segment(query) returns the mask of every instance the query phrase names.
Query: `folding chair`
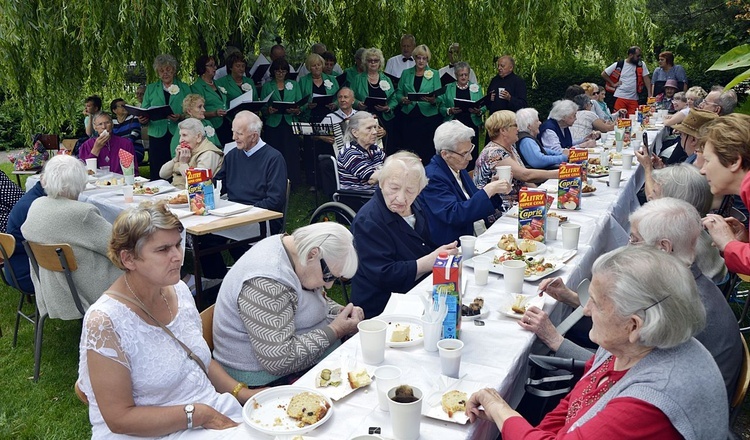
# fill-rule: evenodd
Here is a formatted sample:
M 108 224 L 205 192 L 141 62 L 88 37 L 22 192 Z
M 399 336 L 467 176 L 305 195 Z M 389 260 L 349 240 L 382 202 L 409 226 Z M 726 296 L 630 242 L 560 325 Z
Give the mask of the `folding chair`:
M 20 292 L 20 297 L 17 309 L 15 325 L 12 346 L 15 348 L 17 344 L 17 339 L 21 317 L 34 325 L 34 329 L 35 333 L 38 322 L 38 314 L 36 310 L 36 305 L 33 293 L 26 292 L 19 288 L 19 284 L 14 270 L 8 261 L 15 251 L 16 243 L 15 236 L 4 233 L 0 233 L 0 253 L 4 261 L 4 265 L 6 265 L 10 280 L 6 279 L 4 271 L 0 272 L 5 283 L 10 287 Z M 26 314 L 23 309 L 26 302 L 30 303 L 34 308 L 33 313 Z

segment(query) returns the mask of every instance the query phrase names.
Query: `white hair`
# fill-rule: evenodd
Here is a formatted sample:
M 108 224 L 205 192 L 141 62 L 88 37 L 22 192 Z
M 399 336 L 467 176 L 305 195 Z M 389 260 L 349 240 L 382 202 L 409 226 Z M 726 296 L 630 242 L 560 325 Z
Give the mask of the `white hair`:
M 356 273 L 358 265 L 358 258 L 353 245 L 353 236 L 347 228 L 336 222 L 321 222 L 298 228 L 292 234 L 294 242 L 301 265 L 306 265 L 308 256 L 313 249 L 318 248 L 320 252 L 321 258 L 325 258 L 328 264 L 335 262 L 342 268 L 340 276 L 350 279 Z
M 516 120 L 517 128 L 519 132 L 529 132 L 529 128 L 532 123 L 539 120 L 538 111 L 533 108 L 521 108 L 516 113 Z
M 79 195 L 85 188 L 87 180 L 87 172 L 83 162 L 70 155 L 54 155 L 47 163 L 44 167 L 41 177 L 41 182 L 48 197 L 56 199 L 61 198 L 67 198 L 73 200 L 77 200 Z
M 344 134 L 344 140 L 346 143 L 350 142 L 355 139 L 353 131 L 358 129 L 364 120 L 371 120 L 375 117 L 371 113 L 364 111 L 359 111 L 353 115 L 349 118 L 345 133 Z
M 637 231 L 646 244 L 657 246 L 659 241 L 663 239 L 669 240 L 672 245 L 672 253 L 687 265 L 692 264 L 695 258 L 697 241 L 702 231 L 701 217 L 697 210 L 688 202 L 674 198 L 667 197 L 650 201 L 631 214 L 629 220 L 632 228 L 637 224 Z
M 185 130 L 195 135 L 200 135 L 201 141 L 206 138 L 205 128 L 202 122 L 195 118 L 188 118 L 179 123 L 178 126 L 180 130 Z
M 260 134 L 263 126 L 262 120 L 254 113 L 244 110 L 236 114 L 235 120 L 239 119 L 240 123 L 244 124 L 245 127 L 251 132 L 256 132 Z
M 670 197 L 686 201 L 696 208 L 701 216 L 705 216 L 711 208 L 713 201 L 713 195 L 707 180 L 694 165 L 683 163 L 679 163 L 674 165 L 654 170 L 652 174 L 653 179 L 659 189 L 660 197 Z
M 425 169 L 419 156 L 409 151 L 400 151 L 387 157 L 380 172 L 379 179 L 379 183 L 381 190 L 390 178 L 398 178 L 403 182 L 415 177 L 419 184 L 420 193 L 428 183 L 428 179 L 426 175 Z
M 549 118 L 559 121 L 570 115 L 577 113 L 578 109 L 578 105 L 574 102 L 570 100 L 559 100 L 554 102 L 549 114 Z
M 454 151 L 455 146 L 460 142 L 470 141 L 474 134 L 473 130 L 457 120 L 452 120 L 443 123 L 436 129 L 433 140 L 435 145 L 436 153 L 439 153 L 444 150 Z

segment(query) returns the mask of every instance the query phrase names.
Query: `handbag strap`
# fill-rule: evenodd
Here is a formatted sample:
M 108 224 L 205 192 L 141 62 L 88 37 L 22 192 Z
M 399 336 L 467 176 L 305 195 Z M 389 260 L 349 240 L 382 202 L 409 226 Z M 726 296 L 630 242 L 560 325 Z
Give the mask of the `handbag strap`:
M 186 351 L 189 358 L 196 362 L 204 373 L 208 376 L 208 372 L 206 367 L 202 360 L 185 344 L 173 334 L 174 333 L 152 315 L 149 310 L 146 309 L 143 304 L 138 303 L 131 298 L 115 291 L 109 290 L 104 292 L 104 293 L 114 297 L 128 302 L 138 307 L 150 318 L 155 322 L 172 338 Z

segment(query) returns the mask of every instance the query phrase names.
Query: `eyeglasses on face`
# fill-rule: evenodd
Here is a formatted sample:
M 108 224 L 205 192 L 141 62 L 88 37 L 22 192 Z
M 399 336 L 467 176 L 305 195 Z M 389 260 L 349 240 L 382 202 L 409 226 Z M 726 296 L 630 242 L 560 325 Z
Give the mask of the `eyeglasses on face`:
M 322 278 L 325 283 L 329 283 L 332 282 L 338 278 L 337 276 L 333 275 L 324 258 L 320 258 L 320 262 L 322 274 Z
M 471 159 L 472 152 L 473 152 L 476 146 L 472 143 L 472 148 L 468 151 L 464 153 L 460 153 L 456 151 L 450 150 L 445 150 L 450 153 L 454 154 L 468 160 Z

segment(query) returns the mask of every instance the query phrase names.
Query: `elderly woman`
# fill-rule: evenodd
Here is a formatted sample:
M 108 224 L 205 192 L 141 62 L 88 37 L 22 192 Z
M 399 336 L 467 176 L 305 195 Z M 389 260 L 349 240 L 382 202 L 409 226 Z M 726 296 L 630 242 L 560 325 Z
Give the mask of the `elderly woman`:
M 562 153 L 564 149 L 568 149 L 575 146 L 580 146 L 580 148 L 592 148 L 596 145 L 595 136 L 589 135 L 590 137 L 574 139 L 570 129 L 576 121 L 579 106 L 574 102 L 570 100 L 559 100 L 554 103 L 547 120 L 540 127 L 540 131 L 539 138 L 545 147 L 557 153 Z
M 701 139 L 703 143 L 702 155 L 704 162 L 700 172 L 707 177 L 713 196 L 739 195 L 745 207 L 750 207 L 750 144 L 750 116 L 739 114 L 729 114 L 704 125 L 701 130 Z M 750 273 L 750 244 L 748 244 L 748 231 L 740 221 L 731 217 L 726 218 L 713 214 L 708 214 L 703 220 L 703 225 L 707 229 L 717 248 L 723 253 L 727 268 L 733 273 Z
M 601 347 L 588 363 L 583 377 L 553 411 L 548 414 L 537 427 L 533 427 L 506 403 L 494 389 L 484 389 L 473 394 L 467 402 L 466 411 L 472 421 L 481 418 L 495 422 L 505 440 L 528 438 L 598 438 L 637 439 L 651 438 L 670 439 L 713 439 L 726 437 L 728 415 L 727 396 L 720 372 L 708 351 L 692 337 L 705 326 L 706 312 L 699 299 L 695 282 L 688 268 L 682 261 L 650 246 L 626 246 L 603 255 L 597 259 L 592 268 L 593 277 L 589 290 L 590 297 L 583 311 L 594 320 L 590 338 Z
M 675 82 L 675 86 L 676 91 L 687 91 L 688 87 L 688 81 L 686 72 L 682 66 L 674 64 L 674 56 L 672 52 L 668 51 L 663 51 L 658 56 L 658 66 L 653 72 L 651 81 L 652 83 L 652 92 L 650 96 L 657 96 L 663 92 L 667 81 L 671 80 Z
M 707 94 L 705 90 L 698 86 L 690 87 L 687 92 L 677 92 L 673 101 L 675 104 L 676 112 L 672 115 L 667 116 L 664 121 L 664 126 L 672 127 L 682 122 L 689 113 L 690 109 L 698 107 Z M 683 96 L 686 105 L 682 106 Z
M 525 108 L 516 111 L 516 122 L 518 134 L 518 140 L 516 143 L 516 149 L 524 165 L 530 168 L 541 169 L 556 169 L 563 162 L 567 161 L 568 155 L 568 150 L 563 150 L 562 154 L 557 153 L 544 147 L 538 139 L 539 130 L 541 123 L 536 109 L 530 108 Z
M 205 117 L 205 99 L 200 94 L 191 93 L 185 97 L 182 105 L 185 112 L 184 118 L 193 118 L 199 120 L 204 128 L 204 134 L 211 143 L 218 147 L 222 145 L 213 126 Z M 179 133 L 175 133 L 179 135 L 173 137 L 170 145 L 172 158 L 175 158 L 177 147 L 180 142 Z
M 95 302 L 103 292 L 121 273 L 107 258 L 107 249 L 112 227 L 100 214 L 96 206 L 76 200 L 87 184 L 87 174 L 84 164 L 70 155 L 56 155 L 46 164 L 41 181 L 47 196 L 37 198 L 31 205 L 21 231 L 27 241 L 48 244 L 64 242 L 71 245 L 79 268 L 72 276 L 85 309 Z M 37 294 L 36 303 L 40 314 L 48 313 L 51 318 L 68 319 L 79 319 L 81 315 L 71 300 L 65 275 L 40 268 L 40 273 L 31 276 Z
M 373 190 L 378 182 L 378 178 L 385 156 L 384 152 L 377 146 L 378 121 L 375 116 L 367 112 L 362 111 L 356 113 L 350 118 L 344 138 L 347 143 L 337 157 L 339 177 L 341 189 L 354 190 Z
M 455 241 L 439 247 L 434 244 L 431 238 L 424 210 L 417 197 L 428 182 L 420 158 L 413 153 L 402 151 L 388 157 L 381 171 L 379 185 L 372 199 L 360 209 L 352 225 L 352 231 L 360 259 L 360 264 L 352 283 L 352 301 L 362 307 L 367 318 L 381 314 L 385 307 L 392 292 L 406 293 L 421 281 L 431 270 L 437 256 L 441 251 L 456 255 L 457 250 Z
M 304 106 L 305 116 L 310 122 L 321 122 L 327 114 L 336 109 L 336 105 L 333 101 L 329 104 L 325 106 L 318 106 L 312 99 L 312 95 L 331 95 L 335 96 L 339 88 L 338 82 L 334 76 L 323 73 L 324 60 L 319 54 L 313 53 L 307 57 L 305 64 L 310 74 L 303 77 L 298 81 L 302 96 L 310 96 L 310 101 Z
M 461 107 L 456 106 L 456 99 L 476 102 L 484 96 L 481 88 L 478 84 L 469 82 L 471 69 L 468 63 L 461 61 L 456 63 L 453 69 L 456 81 L 451 83 L 446 86 L 444 94 L 439 97 L 439 103 L 440 111 L 446 121 L 455 119 L 474 130 L 474 135 L 473 142 L 477 142 L 479 138 L 479 128 L 482 123 L 482 118 L 483 106 L 472 107 L 465 110 Z M 468 167 L 473 170 L 478 152 L 476 150 L 472 154 L 472 160 Z
M 232 141 L 231 124 L 224 122 L 224 116 L 226 115 L 229 102 L 226 88 L 215 84 L 214 78 L 217 68 L 215 57 L 208 55 L 201 55 L 195 62 L 195 71 L 198 77 L 191 87 L 192 93 L 202 95 L 205 101 L 205 116 L 215 130 L 221 146 Z
M 413 150 L 421 157 L 424 164 L 428 163 L 435 148 L 433 138 L 436 129 L 443 119 L 439 114 L 437 96 L 424 96 L 417 102 L 411 102 L 408 96 L 411 93 L 422 93 L 429 94 L 436 91 L 442 87 L 438 71 L 427 66 L 432 55 L 429 48 L 423 44 L 417 46 L 412 53 L 415 62 L 415 66 L 404 70 L 398 83 L 396 98 L 401 105 L 398 117 L 401 119 L 401 144 Z
M 141 126 L 139 121 L 134 115 L 130 115 L 125 107 L 126 103 L 123 99 L 117 98 L 110 103 L 110 110 L 114 116 L 112 120 L 113 126 L 112 134 L 128 139 L 133 143 L 136 155 L 137 162 L 142 163 L 145 156 L 145 152 L 141 135 Z
M 178 438 L 189 430 L 203 428 L 200 438 L 218 438 L 227 433 L 213 431 L 235 427 L 242 419 L 241 406 L 254 392 L 227 375 L 218 363 L 212 360 L 209 348 L 202 336 L 200 318 L 189 289 L 179 278 L 183 255 L 181 234 L 183 227 L 180 222 L 165 206 L 164 202 L 154 205 L 147 202 L 136 208 L 131 208 L 120 214 L 113 227 L 108 253 L 112 263 L 124 271 L 85 315 L 81 338 L 78 386 L 88 399 L 93 438 L 147 437 Z M 195 358 L 187 357 L 188 349 Z
M 161 168 L 159 175 L 162 179 L 172 178 L 172 184 L 178 188 L 184 188 L 186 184 L 185 172 L 189 168 L 197 168 L 210 169 L 214 177 L 222 165 L 224 153 L 213 144 L 206 136 L 203 124 L 198 119 L 190 118 L 179 123 L 179 135 L 180 143 L 176 150 L 176 156 Z
M 578 110 L 576 113 L 576 119 L 574 123 L 570 128 L 571 135 L 573 139 L 580 139 L 592 136 L 598 137 L 600 133 L 614 130 L 615 126 L 614 122 L 609 122 L 599 117 L 592 109 L 592 102 L 588 95 L 581 94 L 574 97 L 573 102 L 578 105 Z
M 485 231 L 487 223 L 491 223 L 501 216 L 502 200 L 498 195 L 511 193 L 511 184 L 504 180 L 494 180 L 486 184 L 482 189 L 478 189 L 466 170 L 472 151 L 476 147 L 470 142 L 474 133 L 472 129 L 455 120 L 446 122 L 439 126 L 435 133 L 434 140 L 436 153 L 426 168 L 426 172 L 429 182 L 420 195 L 420 202 L 425 209 L 433 242 L 438 243 L 450 243 L 456 241 L 462 235 L 478 235 Z
M 666 81 L 662 89 L 662 92 L 655 96 L 656 100 L 655 105 L 657 109 L 662 110 L 668 110 L 669 114 L 674 114 L 675 110 L 673 104 L 673 100 L 674 96 L 678 90 L 677 80 L 671 79 Z
M 351 304 L 343 307 L 326 296 L 325 289 L 329 289 L 338 277 L 352 278 L 357 270 L 357 255 L 352 244 L 352 234 L 343 226 L 334 222 L 323 222 L 299 228 L 291 235 L 275 235 L 258 242 L 238 260 L 224 279 L 217 300 L 214 317 L 214 357 L 235 379 L 254 387 L 272 384 L 289 383 L 289 376 L 315 365 L 344 337 L 356 333 L 358 322 L 363 319 L 362 309 Z
M 398 103 L 393 85 L 390 78 L 382 72 L 385 63 L 382 51 L 377 48 L 368 48 L 362 54 L 362 59 L 366 70 L 356 76 L 351 86 L 356 99 L 355 106 L 360 110 L 366 110 L 378 116 L 380 124 L 388 133 L 395 133 L 394 116 L 394 110 Z M 379 105 L 367 106 L 364 102 L 369 97 L 385 100 Z M 387 138 L 384 145 L 388 145 Z
M 231 101 L 248 92 L 251 92 L 251 100 L 259 100 L 255 86 L 252 79 L 245 76 L 247 66 L 246 61 L 242 53 L 236 52 L 229 55 L 226 59 L 226 64 L 228 72 L 226 76 L 222 77 L 215 82 L 216 86 L 226 89 L 227 103 L 231 103 Z
M 517 198 L 518 190 L 524 186 L 535 187 L 537 183 L 543 182 L 547 179 L 556 179 L 558 175 L 558 170 L 542 170 L 526 167 L 516 149 L 515 144 L 519 137 L 515 114 L 507 110 L 501 110 L 494 113 L 487 119 L 485 126 L 488 136 L 491 140 L 482 151 L 477 161 L 477 166 L 474 172 L 474 184 L 480 189 L 491 183 L 497 166 L 510 166 L 512 177 L 512 190 L 509 194 L 511 200 Z
M 168 118 L 156 121 L 149 121 L 148 117 L 138 117 L 142 126 L 147 126 L 149 139 L 149 162 L 151 169 L 158 170 L 171 159 L 170 145 L 173 135 L 178 134 L 177 124 L 181 119 L 183 111 L 182 104 L 185 97 L 192 92 L 190 86 L 176 78 L 177 66 L 177 61 L 172 55 L 162 54 L 155 58 L 153 66 L 158 76 L 159 80 L 147 86 L 141 107 L 145 108 L 168 105 L 172 108 L 173 112 Z
M 290 67 L 288 62 L 283 58 L 278 58 L 272 62 L 269 68 L 272 78 L 262 86 L 261 96 L 265 97 L 271 95 L 268 105 L 262 110 L 265 117 L 263 129 L 264 140 L 269 144 L 281 152 L 285 160 L 287 168 L 287 175 L 294 186 L 301 183 L 300 169 L 299 138 L 293 134 L 292 124 L 299 121 L 301 110 L 298 106 L 281 110 L 275 108 L 273 102 L 298 102 L 302 97 L 299 85 L 296 81 L 287 78 Z

